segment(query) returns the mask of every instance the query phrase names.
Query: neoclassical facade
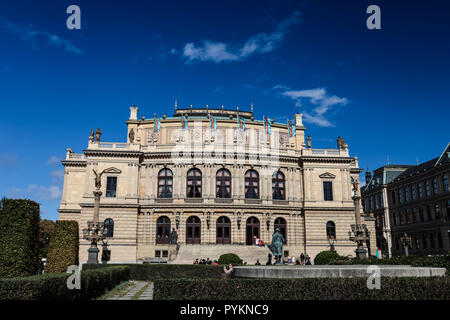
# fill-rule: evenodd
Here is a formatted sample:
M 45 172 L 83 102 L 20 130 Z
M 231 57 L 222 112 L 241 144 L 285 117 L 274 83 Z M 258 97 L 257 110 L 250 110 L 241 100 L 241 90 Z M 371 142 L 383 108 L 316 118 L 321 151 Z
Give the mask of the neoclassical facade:
M 87 148 L 81 153 L 75 153 L 68 148 L 66 159 L 62 162 L 65 167 L 63 194 L 59 210 L 59 220 L 78 220 L 82 239 L 82 231 L 93 218 L 94 196 L 94 171 L 102 173 L 102 194 L 100 202 L 100 219 L 109 226 L 107 246 L 111 253 L 110 263 L 137 262 L 154 257 L 166 257 L 170 260 L 175 259 L 180 246 L 228 246 L 238 254 L 241 246 L 252 246 L 256 237 L 269 244 L 275 228 L 279 228 L 285 237 L 284 255 L 309 254 L 312 258 L 320 251 L 330 249 L 331 244 L 341 255 L 354 255 L 355 244 L 349 240 L 350 225 L 355 223 L 355 206 L 352 197 L 352 179 L 359 179 L 358 159 L 349 155 L 348 146 L 342 141 L 337 149 L 312 149 L 310 136 L 305 144 L 305 131 L 301 114 L 296 114 L 292 123 L 282 124 L 269 119 L 255 120 L 253 112 L 210 108 L 176 108 L 173 117 L 138 118 L 138 107 L 132 106 L 127 124 L 127 143 L 110 143 L 101 141 L 99 133 L 96 140 L 92 132 Z M 363 221 L 372 233 L 368 247 L 373 255 L 375 250 L 374 218 L 363 214 Z M 86 261 L 89 243 L 80 239 L 80 261 Z M 170 244 L 169 236 L 172 229 L 177 230 L 179 246 Z

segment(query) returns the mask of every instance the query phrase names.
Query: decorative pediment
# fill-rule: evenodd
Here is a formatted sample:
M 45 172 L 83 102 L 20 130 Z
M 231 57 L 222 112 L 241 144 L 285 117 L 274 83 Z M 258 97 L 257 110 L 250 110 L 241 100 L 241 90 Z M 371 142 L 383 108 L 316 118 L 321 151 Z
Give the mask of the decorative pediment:
M 328 179 L 334 179 L 336 176 L 328 172 L 322 174 L 318 177 L 325 179 L 323 178 Z
M 113 167 L 111 167 L 106 169 L 105 168 L 104 173 L 108 173 L 119 174 L 121 173 L 121 170 L 118 169 Z

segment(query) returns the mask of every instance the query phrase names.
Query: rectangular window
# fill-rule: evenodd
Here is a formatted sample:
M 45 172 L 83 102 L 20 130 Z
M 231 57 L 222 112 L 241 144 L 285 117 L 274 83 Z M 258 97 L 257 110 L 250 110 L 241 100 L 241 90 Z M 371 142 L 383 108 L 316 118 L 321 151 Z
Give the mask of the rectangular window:
M 443 175 L 442 182 L 443 186 L 443 190 L 444 192 L 449 190 L 448 178 L 448 174 L 446 173 L 444 174 Z
M 393 223 L 395 227 L 397 224 L 397 215 L 395 212 L 392 216 L 393 218 Z
M 426 207 L 427 219 L 428 221 L 432 220 L 431 209 L 430 205 L 427 205 Z
M 411 185 L 411 200 L 416 200 L 416 189 L 415 185 Z
M 107 197 L 116 197 L 117 179 L 117 177 L 107 177 L 106 198 Z
M 426 196 L 429 197 L 431 195 L 430 182 L 429 180 L 426 180 L 425 185 L 426 192 Z
M 435 206 L 435 219 L 440 219 L 440 207 L 437 203 Z
M 430 248 L 433 248 L 434 250 L 435 246 L 434 239 L 434 235 L 431 233 L 429 234 L 430 244 Z
M 324 200 L 327 201 L 333 201 L 332 183 L 333 182 L 329 182 L 325 181 L 324 183 L 323 181 L 324 196 Z
M 373 200 L 371 196 L 369 199 L 369 208 L 372 209 L 373 209 Z
M 425 220 L 424 218 L 423 209 L 420 205 L 419 210 L 419 215 L 420 221 L 424 221 Z
M 393 206 L 394 204 L 395 206 L 396 202 L 395 191 L 392 191 L 391 196 Z
M 380 192 L 379 197 L 380 206 L 383 207 L 383 197 L 381 193 Z
M 405 193 L 405 202 L 408 202 L 409 200 L 409 192 L 408 187 L 405 187 L 404 191 Z
M 438 192 L 438 186 L 437 179 L 435 176 L 433 179 L 433 194 L 437 194 Z
M 399 202 L 400 204 L 403 203 L 403 193 L 401 189 L 398 191 L 399 198 Z
M 417 208 L 413 208 L 412 211 L 412 222 L 415 223 L 417 222 Z
M 161 251 L 157 250 L 156 252 L 155 250 L 155 257 L 161 257 Z
M 422 183 L 419 183 L 418 186 L 418 192 L 419 198 L 423 198 L 423 187 Z
M 443 244 L 441 232 L 439 232 L 437 234 L 438 242 L 438 246 L 441 250 L 443 248 Z

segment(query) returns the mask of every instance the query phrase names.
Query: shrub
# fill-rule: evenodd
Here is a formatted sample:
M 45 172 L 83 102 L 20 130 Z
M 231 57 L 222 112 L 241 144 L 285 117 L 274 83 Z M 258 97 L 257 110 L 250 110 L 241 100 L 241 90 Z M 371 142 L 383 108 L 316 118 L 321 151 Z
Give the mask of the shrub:
M 39 242 L 39 204 L 31 200 L 19 199 L 9 199 L 3 198 L 0 203 L 0 278 L 4 278 L 33 275 L 38 273 L 40 267 L 38 246 Z
M 51 220 L 46 219 L 39 221 L 39 259 L 46 258 L 48 254 L 48 251 L 51 237 L 53 233 L 55 222 Z
M 239 256 L 233 253 L 228 253 L 220 256 L 218 262 L 219 264 L 226 265 L 230 264 L 230 263 L 234 265 L 242 264 L 242 259 L 239 258 Z
M 220 280 L 211 279 L 193 280 L 189 279 L 155 280 L 154 285 L 154 300 L 161 300 L 282 300 L 286 299 L 293 300 L 416 300 L 450 300 L 450 278 L 446 277 L 418 278 L 383 278 L 381 280 L 381 290 L 369 290 L 366 283 L 368 278 L 328 278 L 296 279 L 242 279 Z
M 316 255 L 316 256 L 314 260 L 314 264 L 319 265 L 325 265 L 329 264 L 334 260 L 340 257 L 335 251 L 323 251 Z
M 49 248 L 47 263 L 45 267 L 45 272 L 65 272 L 70 265 L 78 265 L 79 241 L 79 236 L 78 223 L 75 221 L 56 221 L 52 237 Z
M 223 266 L 205 265 L 187 265 L 165 264 L 125 264 L 130 270 L 130 280 L 151 281 L 159 279 L 179 279 L 183 278 L 192 279 L 219 279 L 222 272 L 223 274 Z M 98 270 L 96 269 L 106 268 L 112 265 L 98 264 L 83 264 L 83 270 Z
M 92 299 L 101 296 L 108 290 L 110 290 L 123 281 L 127 281 L 129 277 L 129 268 L 122 266 L 118 266 L 95 270 L 83 270 L 81 273 L 81 289 L 67 289 L 67 278 L 71 275 L 67 273 L 51 273 L 37 276 L 13 278 L 9 279 L 0 279 L 0 300 L 83 300 Z

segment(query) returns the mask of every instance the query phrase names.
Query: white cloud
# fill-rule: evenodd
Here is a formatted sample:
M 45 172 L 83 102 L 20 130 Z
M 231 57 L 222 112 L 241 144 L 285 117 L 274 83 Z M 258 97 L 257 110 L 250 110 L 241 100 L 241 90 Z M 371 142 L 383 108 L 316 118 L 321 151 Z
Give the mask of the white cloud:
M 196 46 L 193 42 L 185 44 L 183 51 L 183 55 L 187 60 L 187 64 L 194 61 L 211 62 L 218 63 L 226 61 L 228 62 L 244 60 L 252 55 L 270 52 L 276 49 L 289 31 L 291 26 L 299 22 L 300 11 L 295 11 L 290 17 L 279 23 L 275 31 L 269 34 L 262 32 L 248 38 L 246 42 L 239 48 L 229 49 L 229 47 L 226 43 L 211 41 L 203 41 L 201 46 Z
M 64 39 L 60 37 L 55 34 L 45 31 L 35 30 L 32 25 L 22 26 L 8 22 L 0 21 L 4 28 L 17 35 L 23 40 L 31 43 L 36 46 L 38 42 L 44 40 L 49 44 L 53 46 L 62 48 L 66 51 L 73 54 L 78 55 L 82 54 L 84 52 L 77 47 L 69 40 Z
M 340 106 L 344 106 L 348 103 L 348 99 L 328 94 L 325 88 L 319 88 L 303 90 L 292 90 L 285 86 L 278 85 L 273 88 L 275 89 L 282 90 L 281 95 L 289 98 L 295 101 L 295 106 L 303 109 L 303 117 L 304 121 L 324 127 L 330 127 L 335 126 L 327 118 L 325 114 L 332 108 Z
M 25 189 L 15 188 L 11 188 L 7 190 L 7 196 L 13 198 L 29 198 L 33 200 L 39 200 L 37 201 L 48 200 L 58 200 L 61 198 L 62 192 L 60 187 L 54 185 L 48 186 L 50 187 L 40 186 L 35 184 L 31 184 Z
M 60 159 L 59 158 L 55 156 L 51 156 L 51 158 L 47 161 L 47 165 L 55 165 L 59 163 L 60 161 Z

